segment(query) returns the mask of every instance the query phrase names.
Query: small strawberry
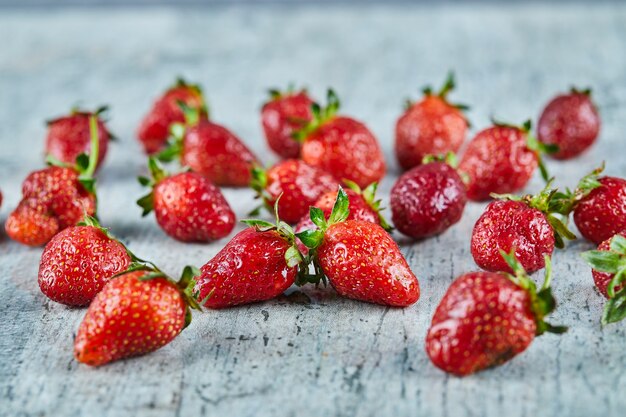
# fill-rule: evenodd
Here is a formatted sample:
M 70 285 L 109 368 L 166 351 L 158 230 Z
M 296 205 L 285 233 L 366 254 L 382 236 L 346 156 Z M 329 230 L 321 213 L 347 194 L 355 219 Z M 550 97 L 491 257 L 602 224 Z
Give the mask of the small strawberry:
M 449 152 L 444 161 L 426 157 L 424 165 L 417 166 L 408 171 L 398 178 L 391 191 L 390 198 L 390 204 L 394 226 L 402 233 L 415 239 L 421 239 L 442 233 L 461 219 L 467 200 L 465 186 L 462 179 L 455 169 L 456 164 L 455 155 Z
M 592 275 L 597 288 L 609 300 L 605 306 L 602 318 L 602 325 L 623 320 L 626 316 L 626 230 L 621 233 L 614 236 L 606 240 L 599 245 L 597 250 L 588 251 L 583 253 L 582 256 L 592 268 Z
M 534 173 L 535 169 L 539 166 L 543 177 L 547 182 L 548 175 L 541 159 L 541 153 L 547 153 L 555 151 L 557 147 L 542 144 L 530 135 L 531 124 L 528 120 L 523 126 L 519 127 L 497 123 L 492 127 L 479 132 L 469 144 L 460 162 L 459 170 L 467 175 L 469 181 L 467 191 L 468 198 L 474 201 L 481 201 L 489 199 L 491 193 L 514 193 L 524 188 Z
M 539 119 L 537 132 L 539 141 L 545 144 L 558 146 L 558 151 L 550 156 L 558 159 L 570 159 L 580 154 L 591 146 L 598 137 L 601 122 L 596 107 L 591 98 L 591 90 L 578 90 L 574 88 L 570 93 L 557 96 L 547 104 Z
M 295 91 L 290 87 L 285 93 L 275 90 L 270 90 L 270 100 L 263 105 L 261 112 L 261 119 L 263 130 L 269 146 L 276 154 L 285 159 L 298 158 L 300 154 L 300 144 L 293 137 L 293 133 L 299 130 L 311 121 L 312 117 L 311 107 L 313 103 L 305 90 Z
M 153 188 L 149 194 L 139 199 L 137 203 L 143 210 L 143 217 L 154 210 L 157 221 L 161 228 L 170 236 L 184 242 L 210 242 L 225 237 L 232 231 L 235 221 L 235 215 L 219 188 L 214 185 L 206 178 L 194 172 L 184 172 L 170 176 L 167 172 L 160 168 L 156 160 L 150 156 L 149 163 L 152 179 L 144 177 L 138 178 L 141 184 Z
M 166 147 L 170 131 L 170 126 L 175 123 L 185 123 L 184 115 L 178 103 L 181 102 L 191 108 L 199 109 L 202 117 L 206 117 L 206 111 L 201 88 L 195 84 L 190 84 L 179 77 L 174 85 L 168 88 L 163 95 L 156 100 L 149 111 L 144 117 L 138 129 L 137 135 L 147 154 L 153 154 L 162 150 Z
M 5 224 L 6 231 L 10 238 L 23 244 L 31 246 L 39 246 L 45 244 L 59 231 L 76 224 L 83 218 L 84 214 L 95 215 L 96 207 L 95 181 L 93 177 L 96 168 L 98 157 L 98 130 L 96 117 L 92 116 L 90 120 L 92 147 L 93 151 L 89 157 L 83 153 L 76 159 L 76 166 L 52 166 L 45 169 L 33 172 L 25 179 L 22 185 L 22 199 L 18 206 L 9 216 Z M 53 158 L 49 158 L 50 163 L 57 163 Z
M 73 164 L 81 154 L 90 154 L 92 149 L 90 135 L 90 118 L 95 117 L 97 121 L 98 139 L 98 154 L 97 167 L 99 167 L 106 155 L 108 147 L 108 142 L 115 137 L 108 130 L 105 124 L 104 115 L 108 110 L 108 106 L 103 106 L 92 112 L 86 111 L 75 108 L 71 110 L 69 115 L 54 119 L 47 122 L 48 127 L 48 131 L 46 139 L 46 155 L 50 158 L 65 164 Z
M 422 100 L 416 103 L 408 101 L 405 112 L 397 121 L 395 131 L 395 148 L 396 156 L 401 167 L 406 170 L 422 164 L 422 159 L 428 155 L 437 155 L 458 151 L 465 138 L 468 127 L 468 123 L 462 112 L 469 108 L 463 105 L 451 104 L 447 99 L 447 94 L 455 88 L 454 74 L 450 73 L 442 88 L 435 95 L 430 87 L 426 87 L 423 91 L 425 96 Z
M 486 272 L 474 272 L 465 274 L 457 278 L 448 289 L 436 310 L 426 338 L 426 351 L 434 365 L 446 372 L 462 377 L 482 370 L 501 365 L 526 349 L 536 336 L 546 332 L 561 333 L 566 331 L 566 327 L 549 325 L 543 319 L 555 309 L 556 303 L 550 288 L 551 270 L 549 257 L 545 258 L 546 274 L 543 286 L 537 291 L 536 286 L 512 253 L 508 255 L 502 253 L 514 274 Z
M 248 186 L 251 180 L 250 172 L 253 166 L 258 163 L 257 159 L 241 140 L 224 127 L 210 121 L 203 113 L 207 109 L 192 108 L 179 101 L 179 105 L 184 113 L 185 124 L 175 123 L 171 126 L 173 140 L 168 147 L 157 155 L 158 160 L 166 162 L 179 158 L 182 165 L 188 167 L 193 171 L 204 176 L 216 185 L 225 186 L 243 187 Z
M 77 361 L 92 366 L 99 366 L 121 359 L 150 353 L 171 342 L 191 321 L 190 308 L 199 309 L 198 303 L 188 294 L 198 271 L 192 267 L 186 267 L 180 280 L 176 283 L 160 271 L 143 266 L 143 269 L 129 270 L 110 280 L 95 297 L 79 327 L 74 344 L 74 355 Z
M 333 90 L 328 90 L 328 104 L 327 108 L 321 108 L 317 103 L 313 104 L 311 109 L 313 117 L 310 123 L 294 134 L 295 138 L 302 143 L 301 158 L 309 164 L 320 168 L 331 174 L 339 181 L 346 179 L 352 181 L 361 187 L 365 187 L 373 182 L 378 182 L 385 174 L 386 168 L 383 154 L 376 139 L 366 126 L 352 118 L 335 115 L 339 108 L 339 101 Z
M 334 177 L 321 169 L 310 165 L 301 160 L 289 159 L 277 163 L 266 171 L 259 167 L 253 168 L 251 186 L 257 193 L 257 198 L 262 198 L 264 206 L 269 209 L 274 206 L 279 197 L 278 211 L 282 220 L 292 224 L 301 219 L 308 211 L 310 206 L 314 204 L 321 195 L 337 188 L 338 184 Z
M 339 295 L 358 300 L 396 307 L 405 307 L 417 302 L 420 294 L 418 281 L 408 265 L 400 250 L 389 234 L 379 225 L 368 221 L 346 220 L 349 214 L 349 200 L 344 190 L 340 188 L 332 211 L 327 221 L 322 210 L 316 207 L 311 207 L 310 212 L 311 219 L 318 229 L 301 232 L 296 236 L 311 250 L 309 256 L 315 268 L 315 274 L 311 276 L 300 276 L 298 284 L 302 285 L 307 282 L 318 283 L 327 277 L 333 287 Z

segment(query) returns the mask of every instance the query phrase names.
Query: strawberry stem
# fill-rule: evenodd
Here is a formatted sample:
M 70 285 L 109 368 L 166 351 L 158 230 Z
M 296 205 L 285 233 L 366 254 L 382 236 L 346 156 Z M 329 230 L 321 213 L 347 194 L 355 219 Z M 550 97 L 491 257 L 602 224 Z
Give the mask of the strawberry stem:
M 328 89 L 327 94 L 327 103 L 326 107 L 321 107 L 318 103 L 314 103 L 311 105 L 312 119 L 300 129 L 292 133 L 292 137 L 297 141 L 301 143 L 305 141 L 308 137 L 324 124 L 335 117 L 340 107 L 340 101 L 336 94 L 332 89 Z

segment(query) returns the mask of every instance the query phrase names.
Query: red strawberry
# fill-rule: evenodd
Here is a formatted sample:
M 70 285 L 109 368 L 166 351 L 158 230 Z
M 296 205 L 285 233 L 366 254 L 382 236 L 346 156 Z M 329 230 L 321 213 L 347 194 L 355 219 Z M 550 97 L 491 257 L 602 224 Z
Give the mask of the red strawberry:
M 400 176 L 392 188 L 390 196 L 390 204 L 394 226 L 402 233 L 415 239 L 420 239 L 439 234 L 443 232 L 461 219 L 467 199 L 465 185 L 453 166 L 456 164 L 452 153 L 446 157 L 447 162 L 440 161 L 428 162 L 424 165 L 418 166 Z
M 320 196 L 327 192 L 337 188 L 338 184 L 334 177 L 321 169 L 310 165 L 300 160 L 290 159 L 279 162 L 266 171 L 258 167 L 253 168 L 251 186 L 257 193 L 258 197 L 263 199 L 264 205 L 268 209 L 274 206 L 279 197 L 278 210 L 281 219 L 289 223 L 295 223 L 303 217 Z
M 181 164 L 204 176 L 217 185 L 241 187 L 248 186 L 251 180 L 250 172 L 253 166 L 258 163 L 257 159 L 241 140 L 224 127 L 210 121 L 202 115 L 200 110 L 191 108 L 180 102 L 179 104 L 183 110 L 185 116 L 186 126 L 178 123 L 172 125 L 171 128 L 174 139 L 170 146 L 156 156 L 162 161 L 168 162 L 179 156 Z
M 159 167 L 155 159 L 151 157 L 149 163 L 152 179 L 140 177 L 140 181 L 143 185 L 152 186 L 152 192 L 137 201 L 138 205 L 143 208 L 143 217 L 154 210 L 158 224 L 170 236 L 183 242 L 210 242 L 225 237 L 232 231 L 235 221 L 235 215 L 219 188 L 214 185 L 206 178 L 194 172 L 185 172 L 169 176 L 169 174 Z
M 371 222 L 345 219 L 349 216 L 348 197 L 340 187 L 335 205 L 327 221 L 321 209 L 315 207 L 311 208 L 311 219 L 319 230 L 308 230 L 297 235 L 304 244 L 312 250 L 311 257 L 316 273 L 313 277 L 300 277 L 299 284 L 306 282 L 318 282 L 327 278 L 339 295 L 363 301 L 396 307 L 406 307 L 416 302 L 419 298 L 419 283 L 391 236 L 379 225 Z
M 167 89 L 164 94 L 155 101 L 148 113 L 142 120 L 138 130 L 137 135 L 144 148 L 146 153 L 152 154 L 162 150 L 167 144 L 170 132 L 170 126 L 174 123 L 185 123 L 184 113 L 177 103 L 181 102 L 192 108 L 200 109 L 202 116 L 206 118 L 206 111 L 201 88 L 195 84 L 190 84 L 179 77 L 174 85 Z
M 556 308 L 556 304 L 549 286 L 551 276 L 549 257 L 546 257 L 546 277 L 543 285 L 539 291 L 512 254 L 503 254 L 507 259 L 511 270 L 515 271 L 515 276 L 502 273 L 478 272 L 467 273 L 457 278 L 449 288 L 437 308 L 426 338 L 426 351 L 434 365 L 446 372 L 462 377 L 482 370 L 501 365 L 526 349 L 536 336 L 546 332 L 563 333 L 567 328 L 547 324 L 543 319 Z
M 552 155 L 556 159 L 570 159 L 580 154 L 592 145 L 598 137 L 601 122 L 596 108 L 591 98 L 591 90 L 581 90 L 572 89 L 569 94 L 560 95 L 551 100 L 544 109 L 539 119 L 538 126 L 538 140 L 546 144 L 558 146 L 558 151 Z
M 86 216 L 84 221 L 77 226 L 68 228 L 56 234 L 46 246 L 42 255 L 39 268 L 38 280 L 41 291 L 51 300 L 70 306 L 84 306 L 89 304 L 95 296 L 113 276 L 126 270 L 133 260 L 131 255 L 123 244 L 111 236 L 106 229 L 102 228 L 93 217 Z
M 447 99 L 447 94 L 455 88 L 454 75 L 450 73 L 439 93 L 435 94 L 429 86 L 424 89 L 425 97 L 417 103 L 407 102 L 406 112 L 397 120 L 395 132 L 395 148 L 396 156 L 401 167 L 406 170 L 422 164 L 422 159 L 428 155 L 436 155 L 458 151 L 465 138 L 468 127 L 468 123 L 464 116 L 462 111 L 468 108 L 463 105 L 451 104 Z
M 328 106 L 322 109 L 318 104 L 313 104 L 312 108 L 313 118 L 309 124 L 294 134 L 294 137 L 302 143 L 301 157 L 306 163 L 320 168 L 330 173 L 339 181 L 346 179 L 352 181 L 361 187 L 365 187 L 373 182 L 378 182 L 385 174 L 386 168 L 383 154 L 376 139 L 365 125 L 349 117 L 335 116 L 339 106 L 339 101 L 334 92 L 329 89 L 328 96 Z
M 543 178 L 547 181 L 548 176 L 541 161 L 540 152 L 553 152 L 554 148 L 541 144 L 530 135 L 530 120 L 521 127 L 499 124 L 479 132 L 469 144 L 460 162 L 459 170 L 467 175 L 469 180 L 467 191 L 468 198 L 475 201 L 480 201 L 489 199 L 491 193 L 514 193 L 524 188 L 539 164 Z
M 298 158 L 300 154 L 300 144 L 293 137 L 293 133 L 299 130 L 309 123 L 312 118 L 311 106 L 313 102 L 309 97 L 305 89 L 297 92 L 290 89 L 285 93 L 275 90 L 270 91 L 271 99 L 263 105 L 261 112 L 261 117 L 262 125 L 269 147 L 277 154 L 281 157 L 286 159 L 293 158 Z
M 160 271 L 144 270 L 129 271 L 109 281 L 93 300 L 79 328 L 74 344 L 74 355 L 77 361 L 93 366 L 98 366 L 124 358 L 141 355 L 155 351 L 172 341 L 189 323 L 191 319 L 189 308 L 200 308 L 193 299 L 186 294 L 187 287 L 193 283 L 193 275 L 199 271 L 186 266 L 182 279 L 176 284 Z
M 614 236 L 606 240 L 599 245 L 598 250 L 588 251 L 582 254 L 583 258 L 589 263 L 592 268 L 592 274 L 597 288 L 609 300 L 605 306 L 602 318 L 602 325 L 619 321 L 626 317 L 626 230 L 621 233 Z
M 54 119 L 47 122 L 48 128 L 48 133 L 46 139 L 46 154 L 51 159 L 66 164 L 73 164 L 81 154 L 91 154 L 90 125 L 90 120 L 92 116 L 97 119 L 98 133 L 98 156 L 97 165 L 98 167 L 106 156 L 109 141 L 114 137 L 108 130 L 104 122 L 103 117 L 108 109 L 108 106 L 103 106 L 92 112 L 77 109 L 73 109 L 69 115 Z

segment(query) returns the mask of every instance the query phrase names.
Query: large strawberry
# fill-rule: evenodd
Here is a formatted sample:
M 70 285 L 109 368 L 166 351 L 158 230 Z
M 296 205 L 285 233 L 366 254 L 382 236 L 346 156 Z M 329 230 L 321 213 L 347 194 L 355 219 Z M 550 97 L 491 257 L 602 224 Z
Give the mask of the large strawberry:
M 258 165 L 257 159 L 241 140 L 226 128 L 209 120 L 205 114 L 206 106 L 201 109 L 190 107 L 179 101 L 179 105 L 184 113 L 185 123 L 174 123 L 171 127 L 172 141 L 168 147 L 157 155 L 158 159 L 167 162 L 179 158 L 181 164 L 204 176 L 217 185 L 224 186 L 244 187 L 249 185 L 251 178 L 251 170 L 254 165 Z
M 540 144 L 530 133 L 531 125 L 528 120 L 523 126 L 519 127 L 497 123 L 493 126 L 478 133 L 470 143 L 461 159 L 459 170 L 468 176 L 467 197 L 475 201 L 489 200 L 491 192 L 500 194 L 518 192 L 524 188 L 532 176 L 536 168 L 540 167 L 543 178 L 547 181 L 548 175 L 542 162 L 541 153 L 555 151 L 557 147 Z
M 96 116 L 91 116 L 90 121 L 93 151 L 89 156 L 82 154 L 77 158 L 75 166 L 53 166 L 31 173 L 24 181 L 22 185 L 22 199 L 17 207 L 10 215 L 5 224 L 6 232 L 11 239 L 30 246 L 39 246 L 45 244 L 59 231 L 76 224 L 83 218 L 84 214 L 95 215 L 96 205 L 95 182 L 93 176 L 96 168 L 98 157 L 98 132 Z
M 77 361 L 93 366 L 98 366 L 121 359 L 145 354 L 156 350 L 171 342 L 191 321 L 190 308 L 199 309 L 198 304 L 189 294 L 198 270 L 191 267 L 186 267 L 180 280 L 176 283 L 160 271 L 145 266 L 140 269 L 128 271 L 110 280 L 95 297 L 79 327 L 74 344 L 74 355 Z
M 426 338 L 426 351 L 434 365 L 446 372 L 462 377 L 482 370 L 501 365 L 526 349 L 537 336 L 546 332 L 563 333 L 567 328 L 560 326 L 552 326 L 544 321 L 545 317 L 555 309 L 556 304 L 549 285 L 551 277 L 550 258 L 546 256 L 546 274 L 544 283 L 539 290 L 512 254 L 503 254 L 514 275 L 488 272 L 473 272 L 462 275 L 456 279 L 448 289 L 436 310 Z
M 206 178 L 194 172 L 183 172 L 171 176 L 159 166 L 156 160 L 152 156 L 149 160 L 149 166 L 152 178 L 140 177 L 140 183 L 152 188 L 151 192 L 137 201 L 138 205 L 143 208 L 143 217 L 154 210 L 157 221 L 161 228 L 170 236 L 183 242 L 210 242 L 225 237 L 232 231 L 235 221 L 235 215 L 219 188 L 214 185 Z
M 462 113 L 468 106 L 450 103 L 447 98 L 448 93 L 455 88 L 454 74 L 450 73 L 441 89 L 436 93 L 429 87 L 424 88 L 424 98 L 417 103 L 407 102 L 406 111 L 397 121 L 395 131 L 395 148 L 396 156 L 401 167 L 406 170 L 421 164 L 424 157 L 428 155 L 437 155 L 458 151 L 465 138 L 468 126 L 468 122 Z
M 90 118 L 95 117 L 97 121 L 98 133 L 98 153 L 97 166 L 99 166 L 105 157 L 108 149 L 108 142 L 114 137 L 108 130 L 105 124 L 104 116 L 108 109 L 108 106 L 103 106 L 92 112 L 83 110 L 76 108 L 72 109 L 69 115 L 47 121 L 48 129 L 46 140 L 46 154 L 48 158 L 66 164 L 73 164 L 81 154 L 92 154 L 90 126 Z
M 569 159 L 577 156 L 590 147 L 598 137 L 601 121 L 596 107 L 591 98 L 591 89 L 579 90 L 573 88 L 570 93 L 557 96 L 546 105 L 539 119 L 537 131 L 539 140 L 545 144 L 558 146 L 558 151 L 550 155 L 558 159 Z
M 294 158 L 298 158 L 300 154 L 300 143 L 293 138 L 293 133 L 299 130 L 309 123 L 312 118 L 311 106 L 313 102 L 305 90 L 295 91 L 290 87 L 285 93 L 277 90 L 270 90 L 270 100 L 263 105 L 261 112 L 261 122 L 268 145 L 276 154 L 285 159 Z
M 299 284 L 310 282 L 316 283 L 327 278 L 339 295 L 363 301 L 396 307 L 405 307 L 417 302 L 420 294 L 418 281 L 408 265 L 400 250 L 389 234 L 379 225 L 368 221 L 346 220 L 349 214 L 349 200 L 344 190 L 340 188 L 332 211 L 327 221 L 322 210 L 312 206 L 310 211 L 311 219 L 318 229 L 304 231 L 297 235 L 304 244 L 311 249 L 309 256 L 315 268 L 315 275 L 300 277 Z
M 313 117 L 309 124 L 294 134 L 295 138 L 302 143 L 301 156 L 304 161 L 311 165 L 316 166 L 330 173 L 339 181 L 346 179 L 352 181 L 361 187 L 365 187 L 373 182 L 378 182 L 385 175 L 386 167 L 383 154 L 375 137 L 364 124 L 348 117 L 335 115 L 339 108 L 339 101 L 333 90 L 328 90 L 328 106 L 322 109 L 316 102 L 311 108 Z
M 185 104 L 189 107 L 199 109 L 202 117 L 206 117 L 206 110 L 201 89 L 199 85 L 188 83 L 184 80 L 180 78 L 176 80 L 175 84 L 168 88 L 153 104 L 150 110 L 144 117 L 138 129 L 137 135 L 144 148 L 146 153 L 151 154 L 161 151 L 166 146 L 170 131 L 170 126 L 175 123 L 185 123 L 184 115 L 179 105 L 179 101 Z
M 320 196 L 329 191 L 337 189 L 338 184 L 332 175 L 317 167 L 312 166 L 301 160 L 289 159 L 277 163 L 267 170 L 257 167 L 253 168 L 251 186 L 257 193 L 257 198 L 261 198 L 265 207 L 271 210 L 280 196 L 278 210 L 281 219 L 292 224 L 298 222 L 308 211 L 310 206 L 314 204 Z
M 390 204 L 393 224 L 402 233 L 415 239 L 420 239 L 439 234 L 443 232 L 461 219 L 467 200 L 465 186 L 462 179 L 455 169 L 456 163 L 455 156 L 449 152 L 444 161 L 426 157 L 425 164 L 417 166 L 400 176 L 392 188 L 390 196 Z

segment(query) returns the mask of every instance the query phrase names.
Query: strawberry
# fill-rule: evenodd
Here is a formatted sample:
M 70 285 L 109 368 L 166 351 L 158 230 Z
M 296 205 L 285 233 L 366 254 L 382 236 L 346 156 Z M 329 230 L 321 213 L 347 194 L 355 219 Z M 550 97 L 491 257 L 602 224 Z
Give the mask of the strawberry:
M 157 221 L 161 228 L 170 236 L 184 242 L 210 242 L 225 237 L 232 231 L 235 221 L 235 215 L 219 188 L 214 185 L 206 178 L 194 172 L 183 172 L 171 176 L 159 166 L 155 158 L 150 157 L 149 163 L 152 179 L 144 177 L 138 178 L 141 184 L 152 188 L 151 192 L 137 201 L 138 205 L 143 208 L 143 217 L 154 210 Z
M 289 223 L 295 223 L 303 217 L 308 211 L 310 206 L 324 193 L 337 188 L 338 184 L 334 177 L 321 169 L 310 165 L 301 160 L 291 159 L 279 162 L 266 171 L 259 167 L 253 168 L 251 186 L 257 193 L 257 198 L 262 198 L 265 207 L 269 209 L 274 206 L 279 197 L 282 196 L 278 205 L 278 209 L 281 219 Z
M 54 236 L 46 246 L 41 257 L 38 276 L 39 287 L 46 296 L 54 301 L 70 306 L 83 306 L 88 305 L 109 280 L 113 276 L 126 270 L 134 259 L 124 245 L 109 234 L 107 230 L 101 227 L 95 218 L 86 215 L 84 221 L 75 226 L 65 229 Z
M 395 307 L 405 307 L 417 302 L 420 293 L 418 281 L 390 235 L 379 225 L 368 221 L 346 220 L 349 214 L 349 200 L 344 190 L 340 188 L 332 211 L 327 221 L 322 210 L 316 207 L 311 207 L 310 212 L 311 219 L 318 229 L 301 232 L 297 236 L 310 250 L 309 258 L 315 268 L 315 275 L 301 275 L 297 284 L 302 285 L 307 282 L 318 283 L 321 279 L 324 283 L 326 276 L 339 295 L 358 300 Z
M 455 169 L 456 162 L 453 154 L 449 153 L 445 158 L 445 162 L 434 158 L 425 157 L 425 164 L 417 166 L 400 176 L 392 188 L 390 196 L 390 204 L 394 226 L 402 233 L 415 239 L 420 239 L 442 233 L 461 219 L 467 199 L 465 186 L 460 176 Z
M 598 137 L 601 121 L 596 107 L 591 98 L 591 89 L 579 90 L 573 88 L 570 93 L 557 96 L 546 105 L 539 119 L 537 132 L 539 141 L 545 144 L 558 146 L 558 151 L 550 155 L 557 159 L 570 159 L 580 154 L 591 146 Z
M 243 187 L 248 186 L 251 180 L 251 170 L 254 165 L 258 165 L 257 159 L 241 140 L 224 127 L 210 121 L 203 113 L 207 109 L 192 108 L 179 101 L 179 105 L 184 112 L 185 124 L 176 123 L 171 126 L 171 131 L 173 139 L 168 147 L 157 155 L 158 160 L 166 162 L 179 158 L 182 165 L 188 167 L 193 171 L 204 176 L 216 185 L 225 186 Z
M 491 193 L 514 193 L 524 188 L 530 179 L 538 165 L 545 181 L 549 178 L 542 161 L 540 154 L 555 151 L 556 147 L 542 144 L 530 135 L 531 124 L 528 120 L 523 126 L 519 127 L 497 123 L 493 126 L 478 133 L 468 146 L 460 162 L 459 170 L 467 175 L 469 181 L 467 191 L 468 198 L 474 201 L 481 201 L 489 199 Z
M 146 154 L 153 154 L 162 150 L 166 147 L 170 131 L 170 126 L 175 123 L 185 123 L 184 115 L 178 103 L 181 102 L 191 108 L 199 109 L 202 117 L 206 117 L 206 110 L 202 93 L 201 86 L 194 84 L 190 84 L 179 77 L 174 85 L 168 88 L 163 95 L 156 100 L 149 111 L 144 117 L 138 129 L 137 136 L 144 148 Z
M 294 137 L 302 143 L 301 158 L 309 164 L 320 168 L 331 174 L 339 181 L 346 179 L 352 181 L 361 187 L 365 187 L 373 182 L 378 182 L 385 174 L 386 169 L 384 157 L 376 139 L 365 125 L 351 118 L 336 115 L 339 108 L 339 101 L 333 90 L 328 90 L 328 104 L 326 108 L 322 108 L 315 102 L 311 108 L 313 116 L 311 122 L 300 130 L 294 133 Z
M 22 185 L 22 199 L 18 206 L 9 216 L 5 224 L 6 231 L 10 238 L 23 244 L 33 246 L 39 246 L 45 244 L 59 231 L 76 224 L 83 218 L 84 214 L 95 215 L 96 209 L 96 203 L 95 182 L 93 176 L 96 168 L 98 157 L 98 130 L 96 117 L 92 116 L 90 120 L 92 147 L 93 151 L 88 158 L 84 153 L 78 156 L 75 166 L 53 166 L 31 173 L 24 181 Z M 49 158 L 50 163 L 56 163 L 53 158 Z
M 468 127 L 468 123 L 462 112 L 469 108 L 463 105 L 451 104 L 447 99 L 447 94 L 455 88 L 454 74 L 450 73 L 443 86 L 435 95 L 430 87 L 423 88 L 425 97 L 417 103 L 407 102 L 405 113 L 397 120 L 395 131 L 395 148 L 396 156 L 401 167 L 406 170 L 422 164 L 422 159 L 428 155 L 437 155 L 458 151 L 465 138 Z
M 298 158 L 300 154 L 300 144 L 293 137 L 293 133 L 299 130 L 311 121 L 312 117 L 311 107 L 313 102 L 304 89 L 296 92 L 291 87 L 285 93 L 275 90 L 270 90 L 270 100 L 263 105 L 261 112 L 261 122 L 268 145 L 276 154 L 285 159 Z
M 509 195 L 494 196 L 502 199 L 491 202 L 476 223 L 473 230 L 471 240 L 471 253 L 477 265 L 484 270 L 495 272 L 501 271 L 512 272 L 507 261 L 499 254 L 503 251 L 508 253 L 512 251 L 522 266 L 528 273 L 532 273 L 544 267 L 544 258 L 551 255 L 555 247 L 564 248 L 564 239 L 575 239 L 575 235 L 568 230 L 562 218 L 569 213 L 558 206 L 558 191 L 551 188 L 551 180 L 546 187 L 537 195 L 527 195 L 520 197 Z
M 602 318 L 602 325 L 623 320 L 626 316 L 626 229 L 624 231 L 606 240 L 599 245 L 597 250 L 589 251 L 582 253 L 583 257 L 592 268 L 592 275 L 597 288 L 609 300 L 605 306 Z
M 98 139 L 98 153 L 97 168 L 101 164 L 105 157 L 107 152 L 109 140 L 115 138 L 108 130 L 105 124 L 103 117 L 108 110 L 108 106 L 103 106 L 92 112 L 86 111 L 75 108 L 71 110 L 69 115 L 54 119 L 47 122 L 48 127 L 48 131 L 46 139 L 46 154 L 48 158 L 66 164 L 73 164 L 81 154 L 91 154 L 90 123 L 90 118 L 95 117 L 97 121 Z
M 202 306 L 212 309 L 220 309 L 238 305 L 268 300 L 279 296 L 293 284 L 299 272 L 303 258 L 296 246 L 294 232 L 288 224 L 278 219 L 278 203 L 275 207 L 276 213 L 276 224 L 260 220 L 242 220 L 251 227 L 240 232 L 213 258 L 202 267 L 194 289 L 194 295 Z
M 74 355 L 77 361 L 92 366 L 100 366 L 113 361 L 152 352 L 171 342 L 191 321 L 190 308 L 199 309 L 198 305 L 188 293 L 193 283 L 193 278 L 198 272 L 196 268 L 186 267 L 180 280 L 177 284 L 160 271 L 143 267 L 144 269 L 130 270 L 109 281 L 95 297 L 79 327 L 74 344 Z
M 535 284 L 516 260 L 513 253 L 509 255 L 502 253 L 514 274 L 486 272 L 472 272 L 460 276 L 450 286 L 435 311 L 426 339 L 426 351 L 434 365 L 446 372 L 462 377 L 482 370 L 501 365 L 526 349 L 536 336 L 546 332 L 561 333 L 566 331 L 566 327 L 549 325 L 543 319 L 556 308 L 556 303 L 549 287 L 551 278 L 550 257 L 545 257 L 546 275 L 543 286 L 537 291 Z

